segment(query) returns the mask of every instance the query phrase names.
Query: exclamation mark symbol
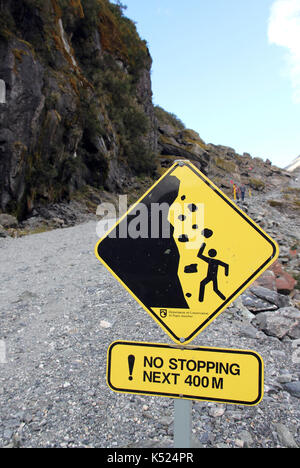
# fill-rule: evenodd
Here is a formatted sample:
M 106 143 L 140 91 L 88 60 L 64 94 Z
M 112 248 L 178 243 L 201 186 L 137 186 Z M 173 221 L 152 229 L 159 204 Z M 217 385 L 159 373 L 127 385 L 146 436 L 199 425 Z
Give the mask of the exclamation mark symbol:
M 133 355 L 129 355 L 128 358 L 129 374 L 130 374 L 129 378 L 130 382 L 133 378 L 132 376 L 134 364 L 135 362 L 135 356 Z

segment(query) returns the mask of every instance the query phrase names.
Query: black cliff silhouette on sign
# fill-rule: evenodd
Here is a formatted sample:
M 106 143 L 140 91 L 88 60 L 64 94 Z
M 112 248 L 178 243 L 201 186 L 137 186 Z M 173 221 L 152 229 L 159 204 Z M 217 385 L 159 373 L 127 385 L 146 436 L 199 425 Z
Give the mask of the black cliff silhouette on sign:
M 160 214 L 159 225 L 160 234 L 158 238 L 149 237 L 132 239 L 128 231 L 131 221 L 135 222 L 139 213 L 133 214 L 129 213 L 110 234 L 98 246 L 98 254 L 144 305 L 150 308 L 154 307 L 175 308 L 189 308 L 183 293 L 181 284 L 178 277 L 179 253 L 173 235 L 174 229 L 167 219 L 168 209 Z M 179 179 L 174 176 L 168 175 L 141 200 L 140 205 L 144 204 L 148 211 L 148 225 L 150 231 L 151 221 L 151 204 L 156 203 L 161 204 L 165 203 L 170 207 L 174 202 L 178 195 L 180 183 Z M 164 236 L 162 230 L 169 228 L 169 236 Z M 125 231 L 127 235 L 122 237 L 120 233 Z

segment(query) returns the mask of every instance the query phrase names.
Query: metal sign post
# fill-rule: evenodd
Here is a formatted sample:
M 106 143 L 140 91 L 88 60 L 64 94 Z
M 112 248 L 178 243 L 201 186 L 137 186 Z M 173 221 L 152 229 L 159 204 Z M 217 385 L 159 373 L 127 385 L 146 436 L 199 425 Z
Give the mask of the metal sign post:
M 191 448 L 192 440 L 192 401 L 183 399 L 174 399 L 174 448 Z

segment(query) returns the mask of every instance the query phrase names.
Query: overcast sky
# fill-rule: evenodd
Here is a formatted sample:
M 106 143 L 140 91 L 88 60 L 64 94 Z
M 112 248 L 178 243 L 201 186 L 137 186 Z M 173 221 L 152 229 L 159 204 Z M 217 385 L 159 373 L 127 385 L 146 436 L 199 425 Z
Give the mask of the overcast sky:
M 135 21 L 140 36 L 147 41 L 153 61 L 152 72 L 153 102 L 177 115 L 187 127 L 196 130 L 206 143 L 222 144 L 232 147 L 239 153 L 247 152 L 254 156 L 269 159 L 280 167 L 284 167 L 300 154 L 300 0 L 185 0 L 122 0 L 128 9 L 123 13 Z

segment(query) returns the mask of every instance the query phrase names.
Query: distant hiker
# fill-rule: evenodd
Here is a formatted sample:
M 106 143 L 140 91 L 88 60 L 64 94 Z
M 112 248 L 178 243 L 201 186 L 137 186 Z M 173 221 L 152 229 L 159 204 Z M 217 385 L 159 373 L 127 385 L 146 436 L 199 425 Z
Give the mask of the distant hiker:
M 233 184 L 234 196 L 234 200 L 237 200 L 235 199 L 239 200 L 240 196 L 240 190 L 238 185 L 237 184 Z
M 229 272 L 229 265 L 219 260 L 215 259 L 217 252 L 215 249 L 210 249 L 208 252 L 209 257 L 203 255 L 204 250 L 207 244 L 203 243 L 199 251 L 197 256 L 201 259 L 208 263 L 208 267 L 207 274 L 206 278 L 202 280 L 200 284 L 199 297 L 199 302 L 203 302 L 204 298 L 205 287 L 209 282 L 213 281 L 213 289 L 216 294 L 223 300 L 227 299 L 221 292 L 218 288 L 218 284 L 217 280 L 218 270 L 219 266 L 223 266 L 225 269 L 225 276 L 228 276 Z
M 244 184 L 242 184 L 240 188 L 242 201 L 244 201 L 245 197 L 245 192 L 246 188 Z

